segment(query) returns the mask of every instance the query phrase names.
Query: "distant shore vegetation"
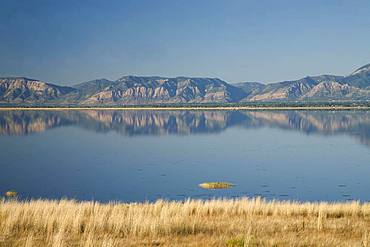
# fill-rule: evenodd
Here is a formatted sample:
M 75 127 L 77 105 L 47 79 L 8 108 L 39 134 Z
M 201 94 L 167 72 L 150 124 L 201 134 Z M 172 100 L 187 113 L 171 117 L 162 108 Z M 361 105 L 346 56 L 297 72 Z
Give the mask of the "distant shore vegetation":
M 125 105 L 99 105 L 57 104 L 28 104 L 22 103 L 16 104 L 0 103 L 0 109 L 77 109 L 148 109 L 213 109 L 291 109 L 289 108 L 298 109 L 370 109 L 370 101 L 325 101 L 321 102 L 315 101 L 275 101 L 273 102 L 256 102 L 234 103 L 188 103 L 158 104 L 145 104 L 133 105 L 129 104 Z

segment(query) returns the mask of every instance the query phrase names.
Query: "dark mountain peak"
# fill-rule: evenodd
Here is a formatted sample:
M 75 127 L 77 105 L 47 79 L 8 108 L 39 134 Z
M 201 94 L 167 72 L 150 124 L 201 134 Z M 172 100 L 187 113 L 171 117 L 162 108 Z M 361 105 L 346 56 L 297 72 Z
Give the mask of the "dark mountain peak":
M 259 82 L 240 82 L 232 85 L 240 89 L 248 96 L 254 95 L 257 94 L 263 90 L 266 86 L 267 85 Z
M 370 64 L 367 64 L 357 69 L 351 74 L 348 76 L 344 78 L 344 82 L 352 86 L 357 87 L 363 89 L 370 89 Z
M 370 63 L 368 64 L 367 64 L 355 70 L 351 75 L 355 75 L 359 74 L 366 73 L 370 72 Z
M 98 78 L 100 79 L 96 79 L 85 82 L 88 83 L 97 83 L 108 82 L 112 82 L 112 81 L 105 78 Z
M 123 76 L 116 80 L 116 81 L 120 82 L 125 81 L 139 81 L 152 80 L 169 79 L 165 77 L 155 76 L 146 76 L 130 75 L 125 75 L 127 76 Z
M 234 85 L 249 85 L 258 86 L 262 86 L 267 85 L 261 82 L 250 82 L 246 81 L 248 82 L 240 82 L 232 84 Z
M 79 83 L 74 85 L 75 88 L 87 87 L 88 86 L 98 85 L 112 83 L 114 82 L 107 79 L 103 78 L 100 79 L 96 79 L 84 82 Z

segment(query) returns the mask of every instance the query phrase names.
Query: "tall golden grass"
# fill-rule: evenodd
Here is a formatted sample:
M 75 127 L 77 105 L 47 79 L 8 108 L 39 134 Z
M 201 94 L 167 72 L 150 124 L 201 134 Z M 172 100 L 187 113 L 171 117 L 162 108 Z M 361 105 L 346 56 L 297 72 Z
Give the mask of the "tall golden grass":
M 345 203 L 310 203 L 267 201 L 259 198 L 253 199 L 246 199 L 232 200 L 188 200 L 183 202 L 169 201 L 158 201 L 154 203 L 115 203 L 79 202 L 71 200 L 50 201 L 46 200 L 21 201 L 11 200 L 1 200 L 0 205 L 0 246 L 369 246 L 370 228 L 370 203 L 349 202 Z

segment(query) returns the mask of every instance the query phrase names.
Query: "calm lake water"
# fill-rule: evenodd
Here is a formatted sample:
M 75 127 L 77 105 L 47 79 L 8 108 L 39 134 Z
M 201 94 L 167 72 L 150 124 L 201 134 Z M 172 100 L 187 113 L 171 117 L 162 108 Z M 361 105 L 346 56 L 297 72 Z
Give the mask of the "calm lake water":
M 370 111 L 364 111 L 129 111 L 87 110 L 83 111 L 0 111 L 0 193 L 16 189 L 22 198 L 74 198 L 84 200 L 152 201 L 161 198 L 180 200 L 187 198 L 240 197 L 262 196 L 268 199 L 320 200 L 340 201 L 353 200 L 370 201 Z M 236 184 L 234 188 L 223 190 L 208 190 L 200 188 L 198 184 L 209 181 L 226 181 Z

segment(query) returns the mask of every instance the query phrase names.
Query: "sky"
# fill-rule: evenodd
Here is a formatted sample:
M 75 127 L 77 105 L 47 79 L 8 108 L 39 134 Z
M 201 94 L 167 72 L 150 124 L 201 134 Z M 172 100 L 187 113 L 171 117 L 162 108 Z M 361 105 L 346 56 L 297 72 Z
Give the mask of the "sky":
M 349 1 L 345 0 L 269 0 L 119 0 L 115 1 L 91 0 L 0 0 L 0 76 L 22 76 L 65 85 L 101 78 L 116 79 L 125 75 L 142 75 L 210 77 L 217 77 L 229 82 L 257 81 L 266 83 L 300 78 L 309 75 L 330 74 L 347 75 L 357 68 L 370 62 L 370 1 L 366 0 Z

